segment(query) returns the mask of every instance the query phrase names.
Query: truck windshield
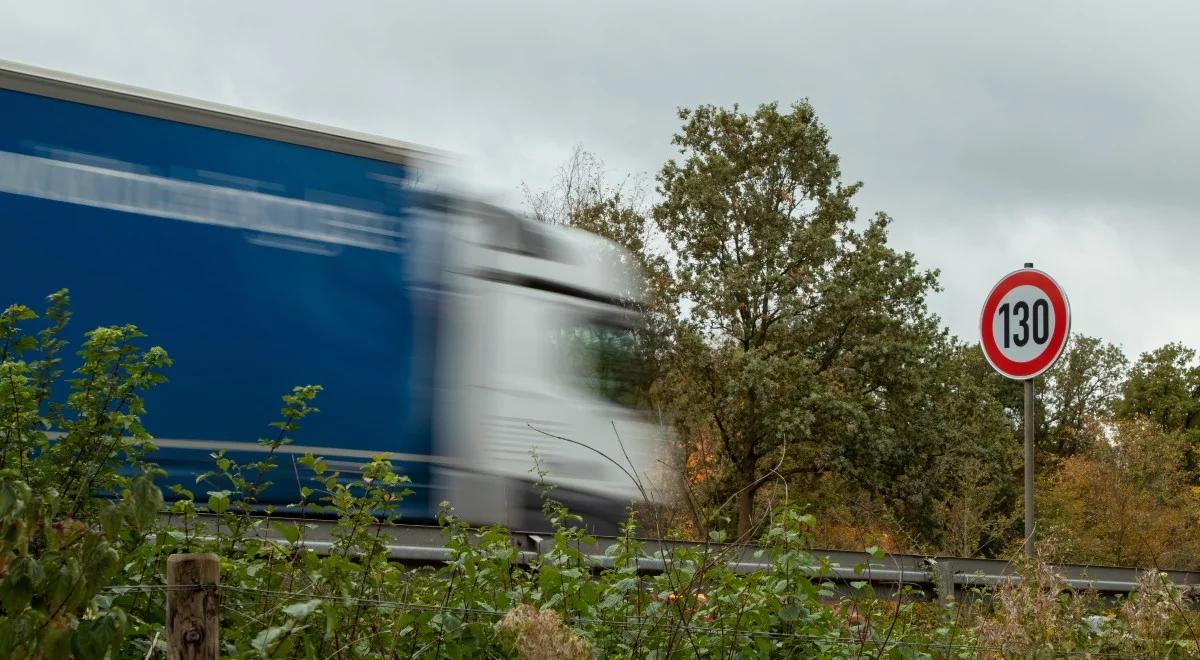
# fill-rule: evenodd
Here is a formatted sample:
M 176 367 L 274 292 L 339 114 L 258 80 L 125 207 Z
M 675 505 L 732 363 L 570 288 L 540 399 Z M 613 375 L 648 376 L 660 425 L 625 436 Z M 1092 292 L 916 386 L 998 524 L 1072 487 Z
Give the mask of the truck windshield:
M 603 321 L 589 320 L 562 329 L 556 342 L 566 357 L 571 377 L 579 387 L 607 401 L 629 408 L 645 408 L 647 401 L 649 372 L 637 332 L 633 328 Z

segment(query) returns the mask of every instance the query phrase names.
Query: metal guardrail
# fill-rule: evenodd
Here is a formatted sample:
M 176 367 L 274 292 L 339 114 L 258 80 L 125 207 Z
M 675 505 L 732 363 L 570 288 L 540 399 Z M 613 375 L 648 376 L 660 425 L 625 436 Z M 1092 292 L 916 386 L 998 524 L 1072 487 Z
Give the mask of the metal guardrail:
M 823 564 L 824 571 L 814 571 L 814 578 L 827 579 L 847 591 L 851 582 L 862 581 L 872 584 L 881 595 L 893 595 L 902 587 L 916 588 L 927 597 L 944 601 L 951 596 L 958 597 L 972 588 L 996 586 L 1019 578 L 1013 564 L 999 560 L 889 553 L 878 559 L 867 553 L 841 550 L 810 549 L 810 554 Z M 743 573 L 772 570 L 770 561 L 763 556 L 763 548 L 756 546 L 640 539 L 644 556 L 636 560 L 639 570 L 650 575 L 663 571 L 667 557 L 676 548 L 701 546 L 714 561 L 724 561 L 732 571 Z M 385 529 L 389 558 L 395 561 L 421 565 L 436 565 L 452 560 L 452 551 L 445 546 L 440 527 L 420 525 L 399 525 Z M 1144 569 L 1125 567 L 1065 564 L 1051 567 L 1070 589 L 1110 596 L 1133 592 Z M 554 547 L 551 533 L 511 532 L 518 565 L 529 566 Z M 329 533 L 333 526 L 330 521 L 275 518 L 282 522 L 300 523 L 311 526 L 297 545 L 322 553 L 328 552 L 334 544 Z M 596 544 L 578 548 L 596 570 L 611 568 L 615 560 L 605 552 L 618 541 L 612 537 L 596 537 Z M 1200 571 L 1166 570 L 1167 578 L 1174 584 L 1200 591 Z M 266 537 L 282 539 L 269 525 L 257 529 Z M 211 524 L 209 516 L 201 516 L 201 524 Z

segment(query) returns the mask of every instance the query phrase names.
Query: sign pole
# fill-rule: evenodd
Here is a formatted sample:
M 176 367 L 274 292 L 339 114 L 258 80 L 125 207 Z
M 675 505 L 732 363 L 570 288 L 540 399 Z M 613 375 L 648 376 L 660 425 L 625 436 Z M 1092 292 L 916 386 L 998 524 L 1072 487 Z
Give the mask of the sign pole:
M 1034 440 L 1035 408 L 1035 401 L 1034 378 L 1024 379 L 1024 532 L 1025 538 L 1024 547 L 1026 558 L 1032 558 L 1034 554 L 1033 538 L 1035 525 L 1034 482 L 1035 476 Z M 1027 269 L 1033 268 L 1033 262 L 1028 262 L 1023 265 Z
M 1035 478 L 1034 441 L 1035 398 L 1034 393 L 1034 379 L 1026 379 L 1024 383 L 1024 526 L 1025 539 L 1024 548 L 1026 558 L 1032 558 L 1034 553 L 1033 537 L 1035 525 L 1034 482 Z
M 994 286 L 985 299 L 980 318 L 980 345 L 986 361 L 1003 376 L 1024 383 L 1024 550 L 1027 558 L 1034 557 L 1035 511 L 1035 426 L 1036 416 L 1035 379 L 1053 365 L 1064 349 L 1070 333 L 1070 306 L 1065 292 L 1048 274 L 1034 269 L 1032 263 L 1025 263 L 1023 269 L 1009 273 Z

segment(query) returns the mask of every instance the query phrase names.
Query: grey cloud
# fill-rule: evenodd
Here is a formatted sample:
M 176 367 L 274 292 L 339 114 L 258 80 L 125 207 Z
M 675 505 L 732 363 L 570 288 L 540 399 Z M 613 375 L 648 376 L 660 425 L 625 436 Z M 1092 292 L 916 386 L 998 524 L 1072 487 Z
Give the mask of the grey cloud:
M 1131 354 L 1176 338 L 1200 346 L 1200 304 L 1186 292 L 1200 273 L 1191 255 L 1200 190 L 1191 180 L 1200 165 L 1200 128 L 1193 118 L 1200 96 L 1193 26 L 1200 10 L 1188 3 L 1050 2 L 1037 3 L 655 2 L 564 3 L 546 0 L 523 3 L 429 2 L 322 3 L 312 2 L 53 2 L 12 4 L 0 26 L 0 57 L 371 132 L 460 153 L 465 175 L 481 189 L 517 204 L 517 184 L 544 182 L 577 142 L 599 154 L 615 172 L 655 172 L 672 151 L 678 105 L 811 101 L 829 127 L 847 179 L 866 182 L 859 204 L 863 211 L 885 210 L 895 217 L 894 241 L 943 273 L 944 290 L 931 303 L 958 335 L 973 339 L 979 304 L 994 279 L 1030 258 L 1057 275 L 1073 296 L 1079 330 L 1121 342 Z

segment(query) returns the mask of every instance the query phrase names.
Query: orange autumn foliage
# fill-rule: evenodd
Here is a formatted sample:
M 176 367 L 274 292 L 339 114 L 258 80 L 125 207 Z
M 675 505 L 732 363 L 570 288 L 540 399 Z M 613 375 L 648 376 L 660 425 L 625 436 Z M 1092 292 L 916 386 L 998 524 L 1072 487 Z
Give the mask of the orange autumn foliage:
M 1194 533 L 1200 520 L 1200 498 L 1182 467 L 1186 440 L 1178 434 L 1164 433 L 1161 428 L 1143 419 L 1118 422 L 1088 452 L 1066 459 L 1059 470 L 1041 483 L 1039 501 L 1039 514 L 1045 537 L 1055 546 L 1059 561 L 1183 569 L 1200 567 L 1200 538 Z

